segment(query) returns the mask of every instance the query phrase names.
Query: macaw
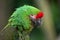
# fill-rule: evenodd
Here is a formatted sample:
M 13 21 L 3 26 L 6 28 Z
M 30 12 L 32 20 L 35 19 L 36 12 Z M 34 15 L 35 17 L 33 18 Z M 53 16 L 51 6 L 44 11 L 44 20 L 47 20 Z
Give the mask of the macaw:
M 37 27 L 41 25 L 41 20 L 43 16 L 44 15 L 42 11 L 41 12 L 38 8 L 28 5 L 24 5 L 24 6 L 17 8 L 16 9 L 10 17 L 8 21 L 8 23 L 2 30 L 2 31 L 8 28 L 8 27 L 12 27 L 16 29 L 16 31 L 19 35 L 19 40 L 30 40 L 30 36 L 29 35 L 35 26 L 36 27 Z M 14 40 L 16 40 L 15 38 Z M 16 33 L 16 35 L 17 35 L 17 34 Z

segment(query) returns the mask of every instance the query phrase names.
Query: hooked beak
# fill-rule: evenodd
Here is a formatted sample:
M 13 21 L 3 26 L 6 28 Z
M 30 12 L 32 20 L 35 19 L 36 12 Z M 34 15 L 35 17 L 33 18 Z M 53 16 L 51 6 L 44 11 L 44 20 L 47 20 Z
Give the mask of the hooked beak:
M 41 21 L 40 17 L 39 19 L 36 19 L 36 15 L 30 15 L 30 18 L 32 22 L 35 27 L 40 26 L 41 22 Z

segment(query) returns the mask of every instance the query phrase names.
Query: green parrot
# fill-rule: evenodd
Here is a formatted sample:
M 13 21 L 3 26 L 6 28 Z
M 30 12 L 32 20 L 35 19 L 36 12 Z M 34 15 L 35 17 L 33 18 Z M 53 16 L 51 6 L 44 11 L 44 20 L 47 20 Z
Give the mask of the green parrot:
M 43 12 L 38 9 L 38 8 L 28 5 L 24 5 L 24 6 L 17 8 L 16 9 L 10 17 L 8 21 L 8 24 L 3 28 L 1 32 L 10 27 L 15 28 L 12 30 L 15 30 L 15 34 L 14 32 L 15 36 L 13 37 L 16 37 L 12 40 L 31 40 L 29 35 L 33 29 L 35 27 L 39 27 L 41 23 L 41 19 L 43 16 Z M 17 38 L 17 36 L 18 36 L 18 37 Z

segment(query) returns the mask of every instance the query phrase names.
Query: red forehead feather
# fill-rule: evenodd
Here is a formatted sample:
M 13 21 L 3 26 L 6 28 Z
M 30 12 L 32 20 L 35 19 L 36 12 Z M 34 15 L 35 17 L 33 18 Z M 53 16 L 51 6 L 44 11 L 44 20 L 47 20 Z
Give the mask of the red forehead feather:
M 36 19 L 44 17 L 43 16 L 43 12 L 39 12 L 38 14 L 37 12 Z

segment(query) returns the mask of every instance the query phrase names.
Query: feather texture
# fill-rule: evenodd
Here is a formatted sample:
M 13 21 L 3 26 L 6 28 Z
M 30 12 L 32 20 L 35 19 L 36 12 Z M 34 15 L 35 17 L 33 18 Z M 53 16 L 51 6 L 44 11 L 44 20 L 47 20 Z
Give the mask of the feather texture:
M 26 5 L 23 6 L 16 9 L 16 10 L 11 16 L 8 22 L 12 25 L 10 26 L 15 26 L 16 28 L 16 25 L 22 26 L 22 24 L 24 29 L 29 29 L 31 26 L 31 22 L 29 16 L 29 15 L 33 14 L 36 15 L 39 11 L 40 13 L 40 10 L 34 7 Z

